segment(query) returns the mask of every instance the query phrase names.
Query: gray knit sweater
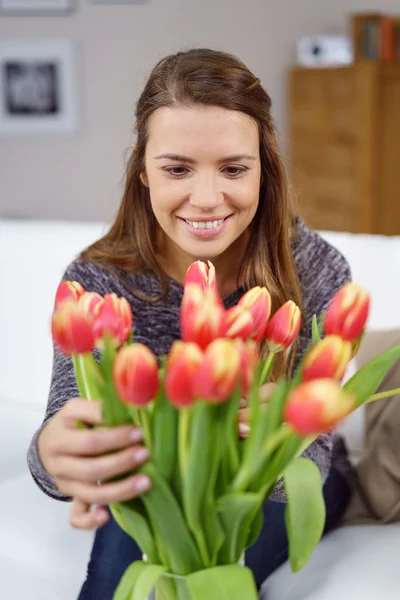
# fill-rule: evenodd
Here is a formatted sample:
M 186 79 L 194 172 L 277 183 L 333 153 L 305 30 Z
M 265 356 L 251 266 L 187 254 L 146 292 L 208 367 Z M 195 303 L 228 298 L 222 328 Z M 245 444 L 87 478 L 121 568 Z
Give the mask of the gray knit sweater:
M 151 348 L 157 356 L 167 353 L 173 341 L 180 338 L 179 315 L 183 287 L 170 278 L 168 297 L 164 300 L 151 303 L 139 299 L 133 295 L 111 274 L 99 266 L 87 262 L 73 261 L 66 271 L 62 279 L 79 281 L 87 291 L 95 291 L 102 295 L 111 292 L 126 297 L 133 311 L 135 327 L 135 341 L 142 342 Z M 325 310 L 332 297 L 344 283 L 350 279 L 350 269 L 344 257 L 316 233 L 307 228 L 302 220 L 297 219 L 297 234 L 294 238 L 292 245 L 293 254 L 303 294 L 303 317 L 298 354 L 295 361 L 298 362 L 311 340 L 311 320 L 314 313 L 318 315 Z M 33 438 L 28 453 L 28 465 L 34 480 L 45 493 L 58 500 L 71 500 L 58 490 L 52 478 L 43 467 L 37 450 L 37 439 L 43 425 L 70 399 L 79 395 L 75 381 L 73 368 L 71 359 L 55 349 L 51 383 L 46 413 L 42 426 Z M 316 462 L 325 480 L 331 465 L 333 436 L 331 432 L 321 435 L 306 451 L 304 455 Z M 149 296 L 159 296 L 162 290 L 158 276 L 151 273 L 125 275 L 129 284 Z M 239 288 L 224 299 L 225 307 L 236 305 L 244 291 Z M 284 501 L 286 496 L 280 484 L 271 495 L 273 500 Z

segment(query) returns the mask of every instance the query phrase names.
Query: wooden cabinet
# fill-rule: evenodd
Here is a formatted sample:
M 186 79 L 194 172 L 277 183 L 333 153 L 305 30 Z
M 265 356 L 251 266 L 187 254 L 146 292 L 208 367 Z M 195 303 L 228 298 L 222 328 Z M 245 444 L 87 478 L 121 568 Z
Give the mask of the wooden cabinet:
M 289 74 L 289 139 L 290 175 L 298 206 L 298 212 L 311 228 L 393 235 L 400 234 L 400 62 L 359 61 L 350 67 L 318 69 L 294 68 Z

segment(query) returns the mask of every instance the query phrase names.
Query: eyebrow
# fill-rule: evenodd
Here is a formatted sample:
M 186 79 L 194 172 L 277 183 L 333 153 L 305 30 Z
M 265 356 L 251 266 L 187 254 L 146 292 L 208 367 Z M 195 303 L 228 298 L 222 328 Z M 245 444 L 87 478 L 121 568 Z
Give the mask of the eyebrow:
M 168 153 L 153 157 L 157 160 L 166 159 L 175 161 L 186 162 L 192 164 L 196 163 L 196 161 L 189 157 L 177 154 L 172 154 Z M 256 157 L 248 154 L 235 154 L 237 155 L 232 155 L 220 158 L 218 162 L 234 162 L 244 160 L 256 161 L 257 159 Z

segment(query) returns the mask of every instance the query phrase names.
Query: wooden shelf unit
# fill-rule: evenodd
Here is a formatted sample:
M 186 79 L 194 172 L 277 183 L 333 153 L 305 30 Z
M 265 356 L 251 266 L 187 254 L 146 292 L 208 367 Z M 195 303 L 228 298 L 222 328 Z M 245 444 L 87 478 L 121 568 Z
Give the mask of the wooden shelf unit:
M 293 68 L 289 74 L 289 150 L 291 182 L 297 197 L 298 212 L 312 228 L 363 233 L 374 233 L 388 235 L 400 235 L 400 61 L 391 62 L 359 60 L 353 66 L 334 68 Z

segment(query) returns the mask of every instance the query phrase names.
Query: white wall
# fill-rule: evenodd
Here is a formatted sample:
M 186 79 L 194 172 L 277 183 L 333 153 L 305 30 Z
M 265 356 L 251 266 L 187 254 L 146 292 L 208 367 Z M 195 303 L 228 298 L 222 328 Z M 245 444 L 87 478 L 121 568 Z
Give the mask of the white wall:
M 77 0 L 77 9 L 72 15 L 57 17 L 0 17 L 0 38 L 36 38 L 67 37 L 75 41 L 78 48 L 77 74 L 80 96 L 81 125 L 77 134 L 68 136 L 0 139 L 0 216 L 15 216 L 72 219 L 108 219 L 114 214 L 120 198 L 124 159 L 124 152 L 134 140 L 132 132 L 134 105 L 149 71 L 157 60 L 166 54 L 188 46 L 207 46 L 232 52 L 240 57 L 261 80 L 273 99 L 273 110 L 284 145 L 285 125 L 285 85 L 286 69 L 293 63 L 295 43 L 299 37 L 310 34 L 345 32 L 348 12 L 375 9 L 379 2 L 356 0 L 200 0 L 143 0 L 142 4 L 127 6 L 112 6 L 96 5 L 90 0 Z M 380 11 L 400 12 L 399 0 L 387 0 L 379 3 Z

